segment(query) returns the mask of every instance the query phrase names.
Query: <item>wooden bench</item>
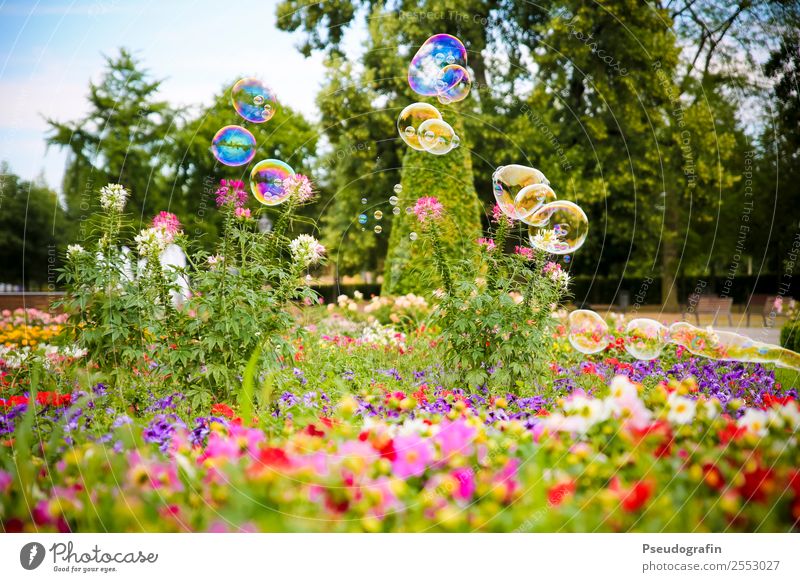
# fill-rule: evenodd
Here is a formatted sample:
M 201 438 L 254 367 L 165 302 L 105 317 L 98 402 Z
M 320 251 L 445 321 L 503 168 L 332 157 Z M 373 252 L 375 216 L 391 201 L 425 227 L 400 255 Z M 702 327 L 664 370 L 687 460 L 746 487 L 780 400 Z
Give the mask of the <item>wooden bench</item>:
M 697 325 L 700 325 L 700 314 L 713 314 L 712 325 L 716 324 L 717 318 L 721 315 L 727 316 L 729 326 L 733 327 L 732 314 L 733 299 L 730 297 L 720 297 L 712 295 L 703 295 L 693 294 L 689 298 L 682 311 L 682 318 L 686 319 L 688 314 L 694 314 Z
M 755 313 L 761 316 L 764 327 L 773 327 L 776 321 L 774 321 L 779 314 L 775 308 L 775 303 L 779 296 L 774 295 L 756 294 L 752 294 L 746 307 L 746 321 L 749 328 L 751 315 Z M 790 297 L 781 297 L 784 305 L 783 309 L 787 309 L 789 303 L 793 299 Z

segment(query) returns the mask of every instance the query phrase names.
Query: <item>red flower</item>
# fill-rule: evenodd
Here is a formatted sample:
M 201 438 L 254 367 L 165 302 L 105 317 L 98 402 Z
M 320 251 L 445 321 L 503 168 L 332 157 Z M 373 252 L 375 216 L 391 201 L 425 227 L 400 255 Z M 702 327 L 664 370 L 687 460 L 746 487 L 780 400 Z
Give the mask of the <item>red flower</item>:
M 631 487 L 627 489 L 620 488 L 619 480 L 615 476 L 610 483 L 610 489 L 619 495 L 622 508 L 627 512 L 634 512 L 639 510 L 646 504 L 653 492 L 654 488 L 652 483 L 644 480 L 638 481 Z
M 574 493 L 576 489 L 575 483 L 571 481 L 560 483 L 550 488 L 547 493 L 549 505 L 556 506 L 561 504 L 565 497 Z
M 264 447 L 259 451 L 258 460 L 263 467 L 272 467 L 282 469 L 288 468 L 291 466 L 291 462 L 283 449 L 272 447 Z
M 725 480 L 720 470 L 713 463 L 706 463 L 703 467 L 704 480 L 708 486 L 717 491 L 721 491 L 725 485 Z
M 794 401 L 793 397 L 788 395 L 782 397 L 773 395 L 773 394 L 767 393 L 762 396 L 762 404 L 761 408 L 766 409 L 771 407 L 784 406 Z
M 719 431 L 718 435 L 722 444 L 727 444 L 732 441 L 738 440 L 746 432 L 746 428 L 737 426 L 737 424 L 729 419 L 725 427 Z
M 211 408 L 211 414 L 220 415 L 224 417 L 229 419 L 233 418 L 234 414 L 233 409 L 229 406 L 223 403 L 216 403 Z
M 746 501 L 763 502 L 767 500 L 767 494 L 771 484 L 772 478 L 772 470 L 760 467 L 756 467 L 754 470 L 744 473 L 744 482 L 738 489 L 738 491 Z
M 396 450 L 395 449 L 393 440 L 388 440 L 386 443 L 379 447 L 375 446 L 376 450 L 379 452 L 381 457 L 393 463 L 397 458 Z
M 307 425 L 304 431 L 311 436 L 316 436 L 323 437 L 325 434 L 325 432 L 321 430 L 318 430 L 314 423 Z

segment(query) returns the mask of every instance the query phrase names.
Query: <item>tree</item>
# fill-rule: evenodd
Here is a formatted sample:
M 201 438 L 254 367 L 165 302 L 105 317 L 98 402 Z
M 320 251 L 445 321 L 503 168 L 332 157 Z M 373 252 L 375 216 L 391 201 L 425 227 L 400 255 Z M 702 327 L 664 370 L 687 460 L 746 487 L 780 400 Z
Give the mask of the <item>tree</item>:
M 73 224 L 79 225 L 79 239 L 87 234 L 83 229 L 86 219 L 97 210 L 96 191 L 108 182 L 122 183 L 132 192 L 128 210 L 140 220 L 146 221 L 154 212 L 166 206 L 165 191 L 166 176 L 164 170 L 171 163 L 167 153 L 167 145 L 178 129 L 179 113 L 165 102 L 155 99 L 161 82 L 153 79 L 128 50 L 122 49 L 117 57 L 106 58 L 106 71 L 98 85 L 90 81 L 89 96 L 90 111 L 83 119 L 66 122 L 47 119 L 51 132 L 47 139 L 48 144 L 67 149 L 69 154 L 63 185 L 68 217 Z
M 31 182 L 22 180 L 11 172 L 7 162 L 0 164 L 0 282 L 21 284 L 28 288 L 45 284 L 51 291 L 56 284 L 57 270 L 60 266 L 66 243 L 64 235 L 64 214 L 56 194 L 40 180 Z

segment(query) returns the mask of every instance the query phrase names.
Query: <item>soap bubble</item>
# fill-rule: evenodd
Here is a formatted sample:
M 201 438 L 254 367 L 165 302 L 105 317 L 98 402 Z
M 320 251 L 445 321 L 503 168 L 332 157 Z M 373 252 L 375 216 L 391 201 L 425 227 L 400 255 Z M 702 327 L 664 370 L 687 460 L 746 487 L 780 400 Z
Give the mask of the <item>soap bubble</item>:
M 378 210 L 377 209 L 374 213 L 374 218 L 377 220 L 381 220 L 383 216 L 383 215 L 382 211 Z
M 565 255 L 563 258 L 565 263 L 569 263 L 571 261 L 571 257 L 569 255 Z
M 367 198 L 362 198 L 361 201 L 362 204 L 367 204 L 368 201 Z
M 494 172 L 492 178 L 494 196 L 501 210 L 511 218 L 516 218 L 514 202 L 520 191 L 527 186 L 548 182 L 542 172 L 535 168 L 514 164 L 505 166 L 500 166 Z
M 452 148 L 454 149 L 460 146 L 461 140 L 459 137 L 460 136 L 455 135 L 452 140 Z
M 397 205 L 399 200 L 397 196 L 391 196 L 389 199 L 389 201 L 390 205 L 395 206 Z
M 514 200 L 514 206 L 515 218 L 522 220 L 524 223 L 535 212 L 545 204 L 558 200 L 556 194 L 547 184 L 539 183 L 526 186 L 519 191 Z M 534 224 L 534 226 L 541 226 L 541 224 Z
M 440 119 L 429 119 L 421 124 L 418 129 L 418 134 L 421 144 L 425 151 L 437 155 L 443 155 L 448 153 L 452 148 L 452 140 L 455 135 L 453 128 L 446 122 Z
M 362 213 L 358 217 L 358 222 L 363 225 L 364 223 L 365 225 L 368 219 L 367 215 Z
M 231 100 L 234 108 L 239 115 L 246 120 L 255 123 L 263 123 L 269 120 L 277 110 L 278 103 L 274 92 L 259 80 L 255 78 L 243 78 L 236 82 L 231 90 Z
M 407 145 L 418 151 L 424 151 L 425 149 L 420 142 L 420 133 L 419 128 L 423 122 L 433 119 L 443 119 L 440 113 L 434 106 L 427 103 L 418 102 L 407 106 L 403 109 L 398 117 L 397 124 L 398 131 L 400 136 Z
M 461 101 L 469 95 L 471 87 L 471 80 L 468 72 L 464 67 L 454 64 L 449 64 L 440 71 L 437 81 L 438 97 L 439 102 L 443 104 L 448 104 Z
M 626 326 L 625 331 L 625 349 L 630 355 L 639 360 L 651 360 L 657 358 L 669 341 L 669 329 L 656 320 L 644 318 L 632 319 Z
M 403 189 L 402 185 L 398 183 L 394 185 L 393 190 L 395 194 L 399 194 L 401 193 Z
M 448 66 L 456 65 L 462 67 L 466 67 L 467 55 L 464 45 L 457 38 L 447 34 L 438 34 L 432 36 L 423 43 L 412 59 L 408 71 L 408 82 L 413 91 L 423 96 L 435 96 L 440 93 L 439 76 L 442 69 Z
M 582 209 L 577 205 L 571 202 L 558 200 L 544 205 L 526 220 L 530 223 L 535 223 L 542 226 L 529 226 L 529 234 L 531 245 L 548 253 L 561 255 L 571 253 L 580 248 L 584 243 L 588 233 L 588 220 Z
M 374 227 L 374 231 L 376 234 L 380 234 L 382 231 L 382 227 L 381 225 L 377 225 Z
M 670 333 L 673 343 L 680 345 L 693 354 L 711 359 L 761 363 L 778 362 L 781 358 L 783 348 L 763 343 L 733 332 L 720 331 L 710 328 L 702 329 L 685 322 L 676 322 L 670 326 Z
M 418 236 L 416 232 L 411 232 L 409 235 L 410 240 L 412 241 L 416 241 L 418 237 Z
M 399 215 L 400 213 L 400 208 L 395 206 L 392 211 L 393 214 L 395 215 Z
M 608 327 L 606 323 L 596 312 L 581 309 L 570 313 L 568 319 L 568 340 L 574 349 L 583 354 L 593 354 L 602 351 L 608 344 L 607 337 L 608 331 Z
M 255 155 L 256 151 L 256 141 L 252 133 L 246 129 L 237 125 L 230 125 L 222 128 L 216 133 L 212 140 L 211 150 L 215 158 L 221 163 L 228 166 L 239 166 L 249 163 Z
M 280 204 L 289 198 L 291 191 L 284 187 L 286 179 L 294 175 L 294 171 L 289 165 L 282 161 L 274 159 L 267 159 L 259 162 L 252 167 L 250 178 L 252 191 L 255 198 L 264 205 L 273 206 Z

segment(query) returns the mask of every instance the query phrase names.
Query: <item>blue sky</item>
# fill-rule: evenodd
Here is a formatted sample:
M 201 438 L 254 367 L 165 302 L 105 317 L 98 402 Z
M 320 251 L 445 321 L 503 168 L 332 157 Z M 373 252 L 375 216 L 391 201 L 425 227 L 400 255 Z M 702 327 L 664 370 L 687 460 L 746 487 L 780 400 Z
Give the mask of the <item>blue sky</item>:
M 85 113 L 89 79 L 99 80 L 104 64 L 104 55 L 114 55 L 122 45 L 130 49 L 157 78 L 164 79 L 161 97 L 177 105 L 206 104 L 224 84 L 246 74 L 258 77 L 274 88 L 279 98 L 312 118 L 317 117 L 314 99 L 320 85 L 323 69 L 321 54 L 306 59 L 296 50 L 300 37 L 275 29 L 275 0 L 148 0 L 0 1 L 0 160 L 9 161 L 12 171 L 30 180 L 43 171 L 48 184 L 59 191 L 66 154 L 54 148 L 45 151 L 46 116 L 62 120 L 76 119 Z M 359 40 L 350 38 L 351 50 L 358 50 Z

